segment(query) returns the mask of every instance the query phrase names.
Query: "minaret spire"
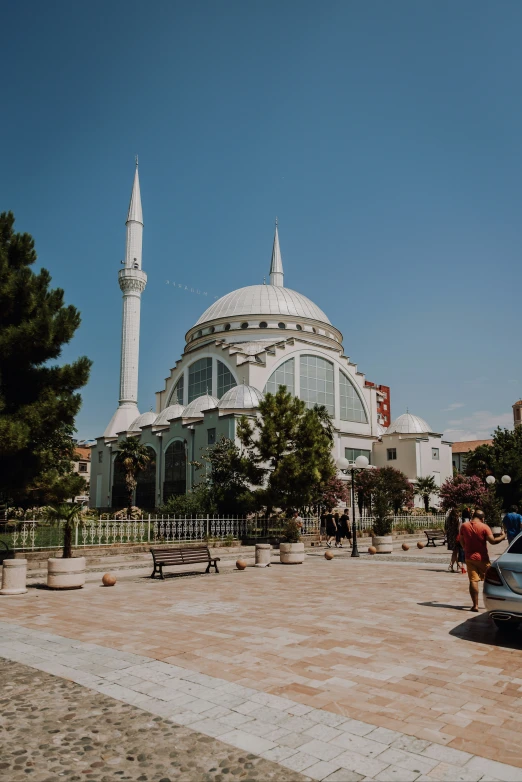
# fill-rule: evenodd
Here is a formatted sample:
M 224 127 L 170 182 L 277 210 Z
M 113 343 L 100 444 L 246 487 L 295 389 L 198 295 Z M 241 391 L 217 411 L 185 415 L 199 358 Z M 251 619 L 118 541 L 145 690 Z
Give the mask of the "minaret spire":
M 123 307 L 120 376 L 120 388 L 119 405 L 104 434 L 105 437 L 114 437 L 120 432 L 127 431 L 131 423 L 139 414 L 137 402 L 141 295 L 146 286 L 147 276 L 141 269 L 142 257 L 143 217 L 142 211 L 138 167 L 138 160 L 136 156 L 136 166 L 131 197 L 126 224 L 126 243 L 125 264 L 118 274 L 118 282 L 123 294 Z
M 284 276 L 282 260 L 279 242 L 278 229 L 278 220 L 276 216 L 275 226 L 275 230 L 270 271 L 270 284 L 279 287 L 284 287 Z

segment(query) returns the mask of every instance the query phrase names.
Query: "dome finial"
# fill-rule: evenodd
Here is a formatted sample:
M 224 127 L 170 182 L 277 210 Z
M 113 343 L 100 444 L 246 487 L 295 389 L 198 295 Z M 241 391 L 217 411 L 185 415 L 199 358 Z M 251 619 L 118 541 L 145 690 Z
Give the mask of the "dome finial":
M 274 238 L 272 254 L 270 270 L 270 284 L 277 287 L 284 287 L 284 275 L 278 233 L 278 219 L 276 216 Z

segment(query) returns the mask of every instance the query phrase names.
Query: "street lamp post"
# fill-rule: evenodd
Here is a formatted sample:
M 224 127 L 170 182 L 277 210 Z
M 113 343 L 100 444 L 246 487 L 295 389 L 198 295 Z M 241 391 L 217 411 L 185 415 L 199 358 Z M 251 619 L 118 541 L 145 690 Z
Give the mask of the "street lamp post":
M 355 462 L 351 467 L 349 462 L 345 457 L 340 457 L 337 461 L 337 466 L 340 471 L 346 474 L 351 471 L 351 493 L 352 515 L 352 548 L 351 557 L 359 557 L 360 555 L 358 550 L 356 521 L 355 516 L 355 478 L 356 470 L 366 469 L 370 465 L 366 456 L 361 455 L 356 458 Z

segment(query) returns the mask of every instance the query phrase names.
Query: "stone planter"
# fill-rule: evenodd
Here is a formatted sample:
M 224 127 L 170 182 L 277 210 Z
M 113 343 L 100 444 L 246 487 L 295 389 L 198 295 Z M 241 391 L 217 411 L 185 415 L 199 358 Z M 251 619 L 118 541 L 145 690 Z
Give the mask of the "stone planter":
M 271 554 L 272 546 L 269 544 L 256 544 L 255 549 L 255 567 L 269 567 L 271 562 Z
M 48 558 L 48 566 L 47 587 L 53 589 L 75 589 L 82 588 L 85 583 L 85 570 L 86 562 L 85 557 L 75 557 L 71 558 Z
M 372 536 L 372 544 L 375 548 L 377 553 L 384 553 L 384 554 L 393 552 L 393 542 L 392 535 L 388 535 L 384 536 Z
M 0 595 L 15 595 L 27 593 L 26 583 L 27 567 L 27 559 L 19 559 L 6 559 L 3 564 L 2 579 L 2 587 L 0 590 Z
M 280 562 L 283 564 L 303 564 L 305 556 L 303 541 L 296 543 L 280 543 L 279 549 L 280 553 Z

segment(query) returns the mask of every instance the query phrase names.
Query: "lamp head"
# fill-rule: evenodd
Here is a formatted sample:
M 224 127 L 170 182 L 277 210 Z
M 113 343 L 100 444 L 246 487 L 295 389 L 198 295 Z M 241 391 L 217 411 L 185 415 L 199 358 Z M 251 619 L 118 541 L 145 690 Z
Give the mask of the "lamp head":
M 368 459 L 367 457 L 363 455 L 359 455 L 356 459 L 355 461 L 355 465 L 357 468 L 362 469 L 368 467 L 369 463 Z
M 493 485 L 495 482 L 495 477 L 491 475 L 488 475 L 486 478 L 486 483 L 489 485 Z
M 350 468 L 350 464 L 348 460 L 344 457 L 339 457 L 336 462 L 337 468 L 342 471 L 347 470 Z
M 509 484 L 511 481 L 511 477 L 508 475 L 503 475 L 501 479 L 502 483 L 507 484 Z

